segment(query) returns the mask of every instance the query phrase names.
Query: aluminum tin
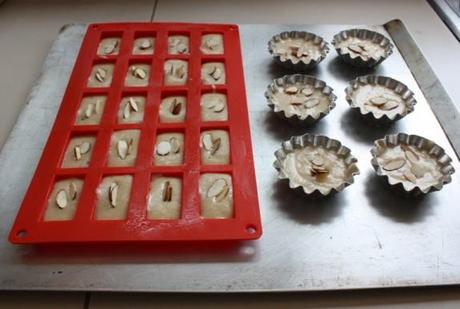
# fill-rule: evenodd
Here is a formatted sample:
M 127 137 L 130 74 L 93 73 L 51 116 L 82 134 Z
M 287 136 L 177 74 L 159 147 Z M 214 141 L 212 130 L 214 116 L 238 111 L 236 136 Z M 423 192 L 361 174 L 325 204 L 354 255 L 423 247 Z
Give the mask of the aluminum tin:
M 328 86 L 325 82 L 312 76 L 299 74 L 295 74 L 293 75 L 286 75 L 273 81 L 267 88 L 265 95 L 268 101 L 268 105 L 280 118 L 285 119 L 290 123 L 297 126 L 310 125 L 316 122 L 327 115 L 331 110 L 335 108 L 336 104 L 335 102 L 337 98 L 334 94 L 332 88 Z M 277 103 L 273 101 L 273 94 L 280 88 L 285 88 L 295 84 L 310 85 L 316 89 L 320 89 L 322 93 L 327 95 L 329 100 L 329 105 L 328 109 L 320 113 L 318 117 L 316 118 L 310 115 L 303 119 L 298 115 L 294 114 L 288 117 L 285 112 L 277 108 L 278 107 Z
M 396 80 L 389 77 L 377 75 L 368 75 L 364 76 L 361 76 L 351 81 L 349 85 L 345 90 L 347 103 L 349 103 L 350 107 L 359 112 L 362 117 L 364 117 L 367 122 L 379 124 L 387 124 L 400 119 L 404 117 L 408 114 L 414 111 L 414 107 L 417 102 L 416 101 L 414 93 L 404 84 Z M 363 111 L 357 103 L 352 100 L 352 93 L 362 85 L 380 85 L 392 90 L 400 96 L 404 101 L 407 109 L 402 113 L 394 114 L 394 116 L 390 117 L 386 114 L 382 114 L 379 118 L 372 111 Z
M 354 66 L 361 67 L 366 67 L 370 68 L 375 66 L 379 64 L 392 54 L 393 50 L 393 45 L 388 38 L 381 34 L 377 32 L 366 29 L 348 29 L 340 32 L 333 37 L 332 44 L 335 48 L 340 57 L 346 62 Z M 347 49 L 338 48 L 337 44 L 342 41 L 350 37 L 356 37 L 361 39 L 370 41 L 378 44 L 385 49 L 385 55 L 376 59 L 371 56 L 368 60 L 364 60 L 359 56 L 353 58 L 350 54 Z
M 441 190 L 444 184 L 447 184 L 451 182 L 451 176 L 455 171 L 454 167 L 451 164 L 452 160 L 445 152 L 443 148 L 442 148 L 432 141 L 423 137 L 416 135 L 410 135 L 403 133 L 387 135 L 383 138 L 375 141 L 374 146 L 371 150 L 372 158 L 371 163 L 378 176 L 380 176 L 398 193 L 408 196 L 420 196 L 432 192 Z M 377 162 L 377 158 L 383 149 L 396 146 L 398 145 L 405 145 L 412 146 L 429 154 L 436 158 L 436 162 L 440 166 L 443 176 L 438 183 L 427 188 L 423 189 L 417 186 L 409 188 L 405 186 L 403 181 L 395 180 L 387 175 L 385 173 Z
M 279 64 L 283 65 L 287 69 L 297 71 L 304 71 L 312 68 L 319 64 L 326 56 L 329 51 L 329 47 L 327 42 L 321 37 L 309 32 L 303 31 L 286 31 L 273 36 L 268 43 L 268 49 L 270 53 Z M 297 63 L 293 63 L 291 59 L 282 60 L 279 54 L 275 53 L 273 49 L 274 42 L 275 43 L 289 38 L 300 38 L 306 41 L 312 41 L 320 48 L 321 56 L 317 60 L 312 59 L 307 63 L 302 60 Z
M 285 179 L 289 180 L 289 187 L 292 189 L 300 188 L 304 193 L 312 197 L 327 196 L 331 194 L 339 192 L 354 182 L 354 176 L 359 174 L 359 170 L 357 164 L 357 159 L 351 154 L 351 150 L 341 144 L 338 140 L 332 139 L 326 136 L 311 134 L 308 133 L 300 136 L 294 136 L 281 144 L 281 148 L 276 151 L 275 154 L 276 159 L 273 165 L 278 172 L 278 179 Z M 334 152 L 340 157 L 344 159 L 346 165 L 350 170 L 350 174 L 339 186 L 334 188 L 328 193 L 323 193 L 317 189 L 311 190 L 302 186 L 294 181 L 285 174 L 282 168 L 283 162 L 288 154 L 296 149 L 300 149 L 307 146 L 312 146 L 326 149 Z

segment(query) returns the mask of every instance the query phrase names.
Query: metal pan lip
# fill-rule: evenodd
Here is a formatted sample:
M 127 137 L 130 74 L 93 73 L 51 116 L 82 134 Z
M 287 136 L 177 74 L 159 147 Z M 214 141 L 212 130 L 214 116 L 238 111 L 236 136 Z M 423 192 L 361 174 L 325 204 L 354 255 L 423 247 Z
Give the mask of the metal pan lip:
M 283 66 L 287 69 L 295 71 L 304 71 L 312 68 L 316 66 L 325 59 L 330 49 L 328 43 L 321 37 L 313 33 L 305 31 L 285 31 L 280 33 L 273 36 L 268 42 L 268 50 L 275 60 L 277 62 Z M 318 47 L 321 54 L 319 58 L 315 59 L 311 59 L 308 63 L 301 59 L 299 62 L 295 63 L 290 59 L 282 59 L 280 54 L 274 51 L 274 44 L 277 42 L 288 39 L 289 38 L 298 38 L 303 39 L 307 42 L 308 41 L 313 41 Z
M 369 122 L 374 122 L 379 124 L 390 123 L 401 119 L 413 112 L 417 103 L 415 95 L 406 85 L 399 81 L 390 77 L 379 75 L 364 75 L 366 76 L 361 76 L 349 82 L 349 84 L 345 89 L 346 99 L 350 107 L 360 113 L 361 116 L 365 118 Z M 406 106 L 405 112 L 397 113 L 390 116 L 388 114 L 384 113 L 377 115 L 368 110 L 363 110 L 362 106 L 358 104 L 352 98 L 353 93 L 360 87 L 366 85 L 376 85 L 383 86 L 397 93 L 403 100 Z
M 323 81 L 311 75 L 294 74 L 292 75 L 286 75 L 280 78 L 275 79 L 267 88 L 265 92 L 265 96 L 267 100 L 267 104 L 272 110 L 276 114 L 281 118 L 296 126 L 311 125 L 326 116 L 335 108 L 337 96 L 333 93 L 333 89 Z M 321 90 L 323 94 L 327 95 L 329 102 L 328 108 L 325 110 L 319 113 L 318 117 L 313 117 L 313 115 L 309 114 L 305 117 L 295 114 L 287 115 L 285 111 L 278 108 L 278 103 L 274 101 L 274 95 L 276 91 L 281 88 L 285 89 L 287 87 L 294 84 L 309 85 L 317 89 Z
M 367 29 L 354 28 L 355 29 L 344 30 L 334 35 L 333 39 L 331 43 L 336 50 L 340 58 L 345 62 L 351 65 L 358 67 L 365 67 L 370 68 L 376 66 L 382 62 L 392 54 L 394 46 L 388 38 L 380 33 Z M 370 41 L 378 44 L 384 48 L 384 55 L 377 58 L 370 57 L 366 60 L 362 59 L 360 56 L 354 57 L 351 55 L 348 49 L 343 49 L 338 46 L 339 43 L 345 40 L 350 37 L 355 37 Z
M 417 135 L 410 135 L 405 133 L 389 134 L 380 139 L 374 141 L 374 145 L 370 152 L 372 156 L 371 163 L 377 175 L 383 179 L 396 192 L 406 196 L 418 196 L 427 194 L 436 191 L 440 191 L 444 185 L 450 183 L 452 179 L 451 175 L 455 173 L 455 170 L 451 163 L 452 159 L 446 154 L 444 149 L 431 140 Z M 406 182 L 392 177 L 388 175 L 379 164 L 377 159 L 382 149 L 396 146 L 403 145 L 411 146 L 428 153 L 434 157 L 437 163 L 441 168 L 442 176 L 439 180 L 439 182 L 425 188 L 423 188 L 417 185 L 410 185 Z
M 311 197 L 324 197 L 343 191 L 348 186 L 354 183 L 354 177 L 360 173 L 357 163 L 357 159 L 351 154 L 351 150 L 345 146 L 339 141 L 326 136 L 307 133 L 299 136 L 293 136 L 288 140 L 283 142 L 280 149 L 276 150 L 274 154 L 276 159 L 273 164 L 274 168 L 278 171 L 278 179 L 284 180 L 288 180 L 289 188 L 301 191 Z M 298 183 L 288 175 L 284 171 L 282 167 L 287 155 L 297 149 L 305 148 L 307 146 L 320 147 L 333 152 L 344 159 L 345 163 L 350 170 L 350 174 L 338 186 L 331 188 L 328 192 L 322 191 L 318 188 L 310 189 Z

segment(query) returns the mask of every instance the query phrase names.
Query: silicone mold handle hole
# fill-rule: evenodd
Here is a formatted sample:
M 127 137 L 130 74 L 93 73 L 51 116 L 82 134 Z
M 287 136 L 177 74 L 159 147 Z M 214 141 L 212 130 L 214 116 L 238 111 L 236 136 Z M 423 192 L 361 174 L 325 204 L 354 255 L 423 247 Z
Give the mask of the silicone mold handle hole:
M 29 233 L 25 230 L 19 230 L 16 234 L 17 237 L 20 238 L 25 238 L 28 234 Z
M 247 225 L 246 227 L 246 231 L 248 234 L 252 234 L 256 233 L 257 230 L 255 226 L 253 225 Z

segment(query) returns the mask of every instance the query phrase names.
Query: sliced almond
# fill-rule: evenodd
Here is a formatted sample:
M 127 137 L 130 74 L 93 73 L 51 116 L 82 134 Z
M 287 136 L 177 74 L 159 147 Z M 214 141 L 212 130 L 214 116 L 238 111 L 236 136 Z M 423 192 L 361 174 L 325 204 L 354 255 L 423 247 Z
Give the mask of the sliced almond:
M 102 68 L 98 68 L 96 71 L 95 76 L 96 80 L 97 80 L 102 83 L 103 81 L 104 83 L 107 74 L 106 70 Z
M 127 141 L 123 139 L 122 139 L 117 142 L 117 152 L 120 159 L 125 160 L 128 155 L 128 150 L 129 146 Z
M 370 101 L 369 99 L 370 103 L 371 103 L 376 106 L 381 106 L 388 102 L 388 100 L 384 97 L 380 96 L 378 97 L 371 98 Z
M 172 186 L 171 186 L 169 181 L 167 181 L 164 183 L 163 190 L 163 201 L 166 202 L 170 202 L 172 199 Z
M 409 146 L 407 145 L 403 145 L 403 144 L 399 146 L 404 150 L 407 159 L 412 162 L 415 163 L 420 159 L 419 155 Z
M 350 44 L 348 47 L 348 49 L 354 52 L 359 54 L 363 52 L 362 48 L 359 45 L 355 44 Z
M 178 53 L 183 53 L 187 52 L 187 48 L 188 49 L 186 44 L 182 43 L 178 43 L 180 44 L 177 44 L 176 49 Z
M 134 68 L 132 72 L 133 76 L 135 76 L 137 78 L 141 79 L 145 79 L 147 76 L 147 74 L 145 70 L 141 68 Z
M 319 156 L 315 156 L 311 161 L 312 164 L 316 166 L 323 166 L 324 164 L 324 159 Z
M 307 88 L 304 88 L 300 91 L 306 96 L 311 96 L 314 92 L 314 90 L 310 87 L 305 87 Z
M 103 50 L 104 54 L 109 55 L 107 54 L 111 54 L 115 51 L 118 44 L 118 41 L 114 41 L 114 42 L 107 45 L 105 45 Z
M 217 139 L 213 140 L 213 144 L 211 150 L 210 149 L 210 154 L 213 155 L 217 152 L 220 147 L 221 143 L 221 138 L 215 138 Z
M 94 105 L 90 103 L 86 106 L 86 108 L 84 112 L 83 119 L 88 119 L 92 116 L 94 108 Z
M 117 205 L 118 193 L 119 185 L 115 182 L 111 184 L 109 190 L 109 198 L 110 204 L 114 209 Z
M 389 101 L 380 107 L 382 110 L 386 110 L 387 111 L 392 110 L 398 107 L 399 106 L 398 102 L 394 101 Z
M 55 200 L 57 205 L 60 209 L 64 209 L 67 206 L 68 202 L 67 192 L 65 190 L 61 189 L 62 190 L 59 190 L 56 196 Z
M 202 144 L 205 150 L 210 151 L 212 149 L 213 145 L 213 139 L 211 134 L 207 133 L 208 134 L 204 134 L 202 138 Z
M 98 98 L 94 104 L 94 114 L 99 114 L 101 111 L 101 102 Z
M 414 163 L 418 161 L 419 160 L 419 156 L 413 152 L 411 151 L 405 151 L 406 158 L 410 161 Z
M 137 104 L 136 100 L 132 97 L 131 96 L 128 100 L 128 102 L 132 109 L 133 110 L 136 112 L 140 111 L 139 110 L 138 104 Z
M 171 144 L 167 141 L 162 141 L 158 143 L 156 149 L 156 153 L 161 156 L 165 156 L 169 154 L 171 151 Z
M 213 107 L 213 111 L 216 113 L 218 113 L 222 112 L 225 108 L 225 104 L 222 100 L 218 100 L 214 105 Z
M 310 169 L 310 173 L 312 176 L 316 176 L 321 174 L 325 174 L 329 172 L 329 171 L 326 167 L 318 166 L 312 166 Z
M 312 108 L 318 105 L 319 105 L 320 101 L 318 98 L 312 98 L 308 99 L 305 103 L 305 107 L 308 108 Z
M 425 174 L 425 170 L 418 165 L 420 164 L 413 163 L 411 167 L 411 172 L 418 178 L 423 178 Z
M 81 159 L 82 158 L 81 151 L 80 147 L 78 145 L 74 147 L 74 154 L 75 158 L 77 161 Z
M 69 195 L 71 200 L 75 200 L 77 197 L 77 187 L 74 182 L 70 182 L 69 187 Z
M 128 154 L 129 156 L 132 152 L 133 147 L 134 143 L 134 139 L 132 138 L 130 138 L 128 144 L 127 156 Z
M 403 174 L 406 179 L 411 182 L 415 184 L 417 183 L 417 177 L 410 171 L 405 171 L 404 174 Z
M 220 202 L 224 200 L 227 196 L 229 192 L 229 187 L 227 183 L 225 185 L 219 194 L 214 197 L 215 202 Z
M 170 110 L 171 114 L 176 115 L 180 114 L 180 113 L 182 109 L 182 103 L 177 100 L 177 98 L 174 98 L 172 102 L 171 101 Z
M 207 48 L 212 50 L 219 45 L 219 43 L 217 39 L 213 38 L 209 38 L 205 41 L 205 45 Z
M 175 71 L 175 67 L 174 64 L 170 63 L 169 66 L 169 72 L 168 74 L 172 76 L 173 76 Z
M 80 150 L 80 154 L 85 154 L 89 152 L 91 148 L 91 143 L 86 141 L 84 142 L 82 142 L 79 146 Z
M 225 179 L 221 178 L 218 179 L 213 182 L 213 183 L 209 188 L 207 192 L 207 196 L 208 198 L 212 198 L 217 196 L 227 189 L 228 185 Z
M 388 171 L 392 171 L 397 170 L 403 167 L 406 163 L 405 159 L 399 158 L 397 159 L 390 160 L 384 163 L 383 168 L 384 170 Z
M 222 71 L 219 67 L 215 66 L 214 67 L 210 74 L 214 80 L 218 80 L 222 75 Z
M 285 93 L 290 94 L 297 94 L 298 90 L 299 89 L 295 86 L 288 86 L 290 87 L 286 87 L 284 90 Z
M 181 147 L 180 143 L 176 137 L 171 137 L 169 141 L 169 142 L 171 146 L 171 150 L 173 153 L 177 153 L 179 152 Z
M 149 39 L 145 39 L 141 41 L 139 47 L 142 50 L 146 50 L 151 48 L 152 46 L 152 41 Z
M 131 107 L 129 103 L 130 102 L 127 102 L 124 107 L 123 110 L 123 119 L 128 119 L 130 117 L 131 113 Z
M 186 72 L 185 71 L 185 67 L 184 65 L 180 65 L 180 67 L 179 65 L 175 71 L 175 76 L 181 79 L 184 78 Z

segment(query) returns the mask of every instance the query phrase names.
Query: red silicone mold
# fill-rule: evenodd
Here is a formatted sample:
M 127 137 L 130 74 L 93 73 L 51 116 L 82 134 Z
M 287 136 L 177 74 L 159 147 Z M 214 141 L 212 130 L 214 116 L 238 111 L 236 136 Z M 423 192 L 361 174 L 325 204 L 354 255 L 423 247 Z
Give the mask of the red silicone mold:
M 260 238 L 262 232 L 258 202 L 251 144 L 238 27 L 233 25 L 188 24 L 181 23 L 117 23 L 113 24 L 92 24 L 88 28 L 55 122 L 30 185 L 9 236 L 10 243 L 19 244 L 93 242 L 240 240 Z M 203 218 L 200 213 L 199 179 L 203 173 L 224 173 L 232 176 L 233 196 L 233 217 L 224 219 Z M 126 219 L 118 220 L 98 220 L 94 218 L 97 196 L 96 191 L 104 176 L 130 174 L 133 178 Z M 147 199 L 152 177 L 156 175 L 173 176 L 182 179 L 182 190 L 180 218 L 172 220 L 147 218 Z M 44 216 L 50 196 L 56 181 L 75 177 L 84 181 L 73 219 L 64 221 L 45 221 Z M 111 136 L 115 130 L 132 129 L 140 130 L 138 153 L 134 166 L 126 167 L 111 167 L 107 164 Z M 228 131 L 230 148 L 230 165 L 202 165 L 200 158 L 200 132 L 212 129 L 222 129 Z M 179 132 L 184 134 L 184 161 L 181 166 L 154 166 L 153 156 L 157 134 L 167 132 Z M 81 168 L 62 168 L 61 164 L 70 139 L 76 136 L 91 136 L 95 138 L 89 167 Z M 228 121 L 203 122 L 200 118 L 200 99 L 202 94 L 211 92 L 227 94 Z M 174 123 L 159 123 L 159 107 L 162 97 L 175 94 L 187 96 L 186 116 L 184 122 Z M 99 125 L 75 125 L 75 119 L 82 99 L 93 94 L 107 97 Z M 134 124 L 121 124 L 117 122 L 121 99 L 128 95 L 140 95 L 146 98 L 143 122 Z M 185 86 L 163 86 L 163 64 L 168 59 L 180 59 L 188 62 L 188 80 Z M 201 64 L 215 61 L 225 63 L 226 84 L 213 86 L 201 83 Z M 124 81 L 129 65 L 138 63 L 152 66 L 147 87 L 125 87 Z M 113 79 L 109 87 L 90 88 L 87 84 L 93 65 L 106 63 L 114 65 Z M 220 55 L 204 55 L 200 49 L 202 34 L 223 34 L 224 42 L 224 53 Z M 188 54 L 168 55 L 168 35 L 188 35 L 190 49 Z M 155 37 L 154 53 L 150 55 L 132 55 L 134 39 L 144 36 Z M 100 41 L 108 37 L 120 37 L 119 53 L 115 55 L 98 56 L 97 51 Z

